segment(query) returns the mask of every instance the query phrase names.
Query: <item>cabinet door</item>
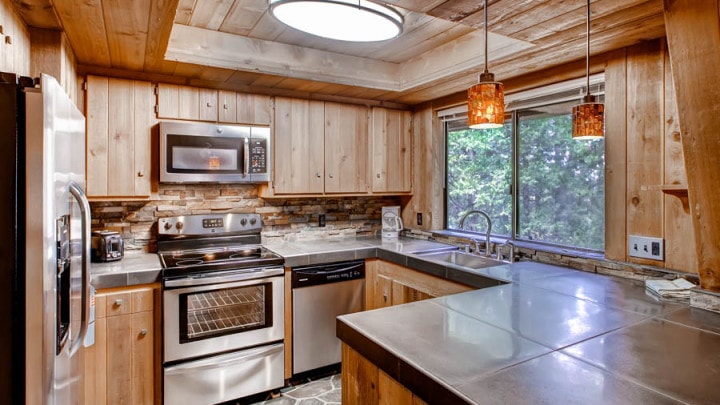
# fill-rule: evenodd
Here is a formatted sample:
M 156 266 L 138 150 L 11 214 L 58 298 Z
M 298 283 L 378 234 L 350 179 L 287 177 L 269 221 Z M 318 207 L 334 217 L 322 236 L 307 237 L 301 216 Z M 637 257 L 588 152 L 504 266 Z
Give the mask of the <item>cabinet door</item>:
M 236 123 L 236 113 L 237 107 L 236 96 L 236 92 L 232 91 L 220 90 L 218 93 L 218 121 L 225 123 Z
M 215 122 L 218 120 L 218 91 L 210 89 L 198 89 L 199 107 L 199 120 Z
M 153 97 L 151 84 L 147 82 L 91 76 L 87 76 L 87 110 L 87 193 L 89 197 L 128 196 L 127 197 L 150 196 L 151 140 L 151 129 L 155 122 L 152 109 Z
M 372 182 L 372 191 L 376 193 L 397 192 L 411 192 L 412 168 L 412 120 L 410 111 L 393 110 L 376 107 L 372 110 L 371 144 L 372 168 L 371 172 Z
M 237 93 L 236 98 L 237 112 L 236 123 L 259 125 L 270 125 L 272 117 L 272 104 L 270 96 L 254 94 L 249 94 Z
M 319 194 L 323 193 L 324 158 L 323 154 L 324 132 L 323 120 L 324 112 L 323 102 L 282 98 L 277 98 L 275 104 L 274 135 L 274 180 L 273 185 L 275 194 Z
M 159 326 L 155 319 L 159 288 L 155 286 L 143 286 L 108 290 L 99 290 L 96 297 L 95 345 L 85 349 L 84 368 L 85 379 L 84 396 L 86 404 L 151 404 L 160 401 L 156 383 L 160 365 L 156 350 L 160 347 L 155 328 Z
M 368 193 L 368 126 L 369 116 L 367 107 L 332 103 L 325 103 L 325 193 Z

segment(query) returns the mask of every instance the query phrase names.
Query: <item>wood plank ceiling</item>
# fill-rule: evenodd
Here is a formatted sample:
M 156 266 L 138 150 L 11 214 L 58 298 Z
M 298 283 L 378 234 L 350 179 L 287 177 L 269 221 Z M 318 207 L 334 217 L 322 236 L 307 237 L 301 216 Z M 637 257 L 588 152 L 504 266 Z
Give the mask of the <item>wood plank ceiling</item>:
M 357 44 L 330 41 L 304 34 L 281 24 L 268 13 L 267 0 L 13 0 L 14 5 L 29 26 L 64 30 L 75 53 L 81 72 L 188 84 L 209 87 L 311 98 L 373 100 L 399 105 L 412 105 L 463 91 L 476 82 L 483 60 L 482 24 L 483 20 L 482 0 L 385 0 L 404 15 L 404 32 L 397 38 L 384 42 Z M 488 11 L 490 37 L 489 66 L 498 80 L 504 81 L 533 72 L 584 59 L 585 52 L 585 0 L 490 0 Z M 591 54 L 596 55 L 665 35 L 662 0 L 592 0 Z

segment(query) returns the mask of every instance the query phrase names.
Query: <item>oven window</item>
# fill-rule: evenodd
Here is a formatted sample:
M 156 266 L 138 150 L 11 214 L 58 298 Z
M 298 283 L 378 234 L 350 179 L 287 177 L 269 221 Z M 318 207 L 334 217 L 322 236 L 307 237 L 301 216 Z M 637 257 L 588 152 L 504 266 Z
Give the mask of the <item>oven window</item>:
M 264 328 L 272 326 L 272 283 L 254 284 L 255 285 L 192 293 L 180 294 L 180 342 L 185 343 L 250 330 Z

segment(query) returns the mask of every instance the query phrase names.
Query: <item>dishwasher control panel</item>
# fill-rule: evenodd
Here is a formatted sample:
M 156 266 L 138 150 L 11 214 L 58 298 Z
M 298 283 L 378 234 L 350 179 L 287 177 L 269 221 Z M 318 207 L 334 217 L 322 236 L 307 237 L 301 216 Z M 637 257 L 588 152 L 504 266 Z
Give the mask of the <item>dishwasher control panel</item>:
M 299 288 L 317 285 L 361 279 L 365 278 L 365 272 L 364 261 L 347 262 L 298 267 L 292 269 L 292 288 Z

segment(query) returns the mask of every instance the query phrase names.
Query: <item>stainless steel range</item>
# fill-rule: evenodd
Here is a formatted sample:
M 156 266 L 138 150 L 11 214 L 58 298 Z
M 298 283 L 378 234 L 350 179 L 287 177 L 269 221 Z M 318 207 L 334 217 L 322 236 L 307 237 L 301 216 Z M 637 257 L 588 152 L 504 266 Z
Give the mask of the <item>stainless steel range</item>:
M 284 297 L 283 258 L 260 246 L 261 217 L 257 214 L 225 214 L 221 215 L 198 215 L 164 218 L 158 221 L 158 250 L 163 269 L 164 387 L 164 404 L 210 404 L 227 401 L 280 387 L 284 385 Z

